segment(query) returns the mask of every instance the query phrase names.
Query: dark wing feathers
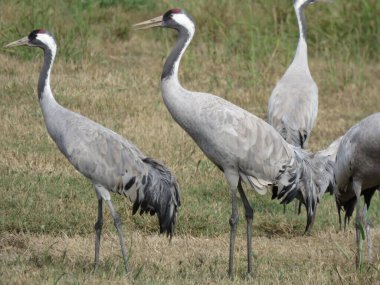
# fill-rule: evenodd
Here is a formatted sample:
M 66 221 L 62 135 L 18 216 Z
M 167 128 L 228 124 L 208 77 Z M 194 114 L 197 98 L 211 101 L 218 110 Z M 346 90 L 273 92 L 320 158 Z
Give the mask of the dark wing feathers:
M 133 215 L 140 207 L 140 214 L 147 213 L 153 214 L 157 213 L 159 219 L 160 229 L 161 233 L 166 232 L 171 237 L 173 236 L 178 208 L 180 204 L 179 187 L 175 179 L 167 168 L 152 158 L 146 157 L 142 161 L 149 166 L 147 175 L 145 179 L 145 183 L 139 192 L 139 194 L 133 205 Z

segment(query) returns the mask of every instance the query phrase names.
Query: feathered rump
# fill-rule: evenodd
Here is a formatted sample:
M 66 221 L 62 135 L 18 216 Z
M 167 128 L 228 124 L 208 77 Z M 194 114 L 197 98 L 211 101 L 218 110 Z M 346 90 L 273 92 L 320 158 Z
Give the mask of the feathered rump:
M 288 166 L 279 178 L 278 189 L 274 189 L 273 197 L 280 199 L 282 204 L 287 204 L 295 198 L 299 199 L 305 206 L 307 210 L 307 223 L 305 231 L 306 232 L 312 227 L 314 220 L 316 211 L 316 207 L 320 197 L 326 190 L 330 183 L 330 176 L 332 172 L 333 164 L 327 157 L 314 155 L 298 147 L 294 147 L 295 156 L 295 160 L 293 164 Z
M 177 211 L 180 204 L 179 187 L 174 176 L 171 173 L 166 167 L 151 158 L 145 158 L 142 162 L 149 164 L 150 168 L 142 193 L 139 193 L 133 205 L 133 215 L 140 207 L 140 214 L 149 212 L 152 215 L 157 214 L 160 226 L 160 233 L 166 232 L 169 237 L 172 238 L 174 231 L 176 219 Z

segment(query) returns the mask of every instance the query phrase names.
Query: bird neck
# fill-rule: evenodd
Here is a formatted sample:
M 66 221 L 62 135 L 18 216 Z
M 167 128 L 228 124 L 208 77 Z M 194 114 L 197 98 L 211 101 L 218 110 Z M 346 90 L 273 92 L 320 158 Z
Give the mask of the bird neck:
M 164 65 L 163 71 L 161 77 L 161 81 L 167 80 L 176 81 L 178 84 L 178 71 L 180 62 L 183 55 L 186 49 L 190 43 L 193 37 L 194 33 L 194 29 L 190 30 L 181 27 L 179 30 L 179 33 L 176 44 L 167 59 Z
M 50 84 L 50 75 L 51 71 L 54 61 L 56 53 L 56 46 L 55 46 L 51 48 L 46 47 L 42 50 L 44 50 L 44 60 L 42 68 L 40 74 L 38 82 L 38 97 L 40 101 L 40 103 L 46 99 L 52 99 L 55 103 L 55 100 L 51 91 Z
M 305 15 L 304 10 L 304 6 L 299 6 L 301 7 L 295 7 L 295 11 L 299 28 L 300 39 L 301 38 L 303 38 L 306 42 L 307 32 L 307 27 Z
M 304 12 L 304 8 L 302 5 L 301 7 L 295 8 L 295 11 L 297 18 L 299 29 L 299 39 L 297 48 L 295 56 L 293 62 L 296 63 L 303 65 L 308 65 L 307 48 L 306 35 L 307 37 L 307 28 L 305 16 Z

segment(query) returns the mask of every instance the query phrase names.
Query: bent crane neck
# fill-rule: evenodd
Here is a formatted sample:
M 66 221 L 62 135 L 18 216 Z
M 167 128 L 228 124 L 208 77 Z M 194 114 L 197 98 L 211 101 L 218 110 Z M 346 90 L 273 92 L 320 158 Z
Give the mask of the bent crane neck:
M 50 105 L 52 103 L 56 103 L 56 102 L 53 96 L 50 86 L 50 76 L 56 53 L 56 46 L 51 47 L 53 48 L 48 48 L 46 47 L 42 50 L 44 50 L 44 60 L 42 68 L 40 74 L 38 82 L 38 97 L 40 102 L 41 108 L 45 109 L 44 108 L 44 107 L 49 101 Z
M 51 71 L 54 61 L 56 53 L 56 46 L 51 47 L 44 47 L 44 62 L 40 74 L 38 82 L 38 96 L 40 105 L 44 119 L 45 125 L 50 136 L 55 141 L 62 152 L 62 144 L 59 140 L 61 133 L 62 127 L 61 125 L 63 117 L 61 112 L 64 108 L 58 104 L 53 96 L 50 85 L 50 75 Z
M 192 39 L 194 34 L 194 30 L 189 30 L 182 27 L 178 30 L 179 32 L 178 38 L 175 46 L 168 57 L 164 65 L 163 71 L 161 77 L 161 81 L 170 81 L 170 85 L 174 85 L 178 87 L 181 86 L 178 79 L 178 71 L 180 62 L 183 55 L 186 49 L 190 43 Z

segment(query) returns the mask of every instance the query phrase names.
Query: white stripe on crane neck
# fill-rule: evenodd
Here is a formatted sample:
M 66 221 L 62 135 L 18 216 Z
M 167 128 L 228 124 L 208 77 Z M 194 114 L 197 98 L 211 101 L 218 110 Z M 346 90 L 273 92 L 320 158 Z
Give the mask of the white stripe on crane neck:
M 186 42 L 182 48 L 179 55 L 177 59 L 174 63 L 173 74 L 168 78 L 172 78 L 178 81 L 178 74 L 179 64 L 184 53 L 191 41 L 195 32 L 195 26 L 193 22 L 184 14 L 173 14 L 172 19 L 178 23 L 180 25 L 187 30 L 188 34 L 188 38 L 187 38 Z
M 44 33 L 37 33 L 36 39 L 42 42 L 43 43 L 50 49 L 53 56 L 54 57 L 56 53 L 57 47 L 57 45 L 54 39 L 51 35 Z
M 57 45 L 54 39 L 50 34 L 40 33 L 36 35 L 36 39 L 42 42 L 45 46 L 45 61 L 40 76 L 38 85 L 44 89 L 37 90 L 42 93 L 39 94 L 40 100 L 49 99 L 49 101 L 55 101 L 54 97 L 51 91 L 50 82 L 50 76 L 57 49 Z M 41 77 L 44 76 L 44 70 L 46 73 L 45 78 Z M 47 59 L 46 57 L 51 57 Z

